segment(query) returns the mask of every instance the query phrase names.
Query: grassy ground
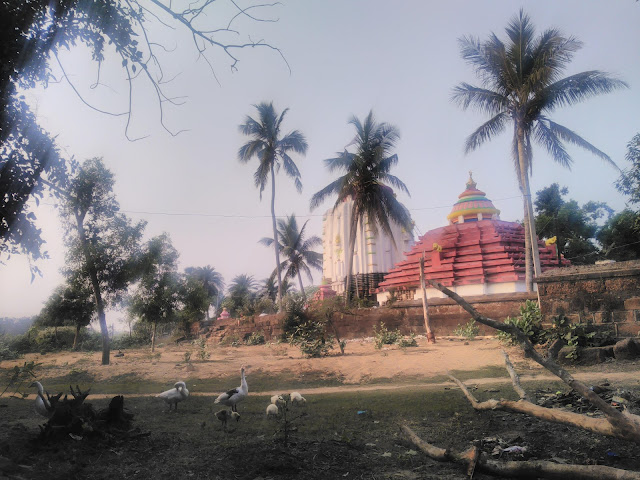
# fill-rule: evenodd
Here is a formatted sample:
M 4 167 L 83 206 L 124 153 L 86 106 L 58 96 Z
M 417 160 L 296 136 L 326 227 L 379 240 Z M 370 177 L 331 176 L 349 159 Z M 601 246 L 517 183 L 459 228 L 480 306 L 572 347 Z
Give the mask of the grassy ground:
M 304 414 L 292 422 L 290 445 L 284 445 L 281 421 L 266 418 L 264 412 L 269 400 L 268 394 L 252 393 L 239 407 L 242 419 L 225 433 L 213 414 L 218 408 L 210 396 L 192 396 L 180 405 L 177 413 L 168 413 L 160 400 L 152 396 L 140 396 L 139 378 L 124 377 L 93 385 L 93 391 L 104 393 L 125 393 L 125 407 L 135 415 L 134 428 L 149 435 L 127 440 L 112 438 L 67 438 L 45 444 L 36 440 L 41 422 L 33 413 L 33 401 L 13 398 L 0 400 L 0 456 L 30 467 L 19 475 L 23 478 L 55 479 L 150 478 L 239 479 L 258 480 L 294 478 L 311 479 L 361 478 L 368 479 L 467 478 L 458 467 L 433 461 L 425 457 L 404 439 L 397 425 L 405 421 L 426 440 L 439 446 L 464 449 L 474 441 L 495 437 L 529 448 L 524 457 L 583 463 L 599 463 L 640 470 L 639 450 L 633 445 L 585 433 L 568 427 L 547 424 L 526 417 L 495 412 L 475 413 L 457 389 L 440 386 L 391 390 L 351 391 L 329 394 L 306 394 L 307 406 L 294 410 L 293 416 Z M 474 393 L 481 399 L 492 397 L 516 398 L 509 384 L 481 385 Z M 283 378 L 253 375 L 254 390 L 276 390 Z M 337 385 L 335 380 L 309 374 L 307 380 L 309 386 Z M 218 384 L 198 383 L 199 379 L 190 379 L 191 390 L 198 388 L 219 392 Z M 499 371 L 456 372 L 460 377 L 479 378 Z M 566 389 L 560 383 L 529 384 L 530 388 Z M 83 379 L 71 374 L 55 384 L 62 386 Z M 92 399 L 88 398 L 97 409 L 107 406 L 108 398 Z M 503 458 L 522 459 L 522 455 L 503 454 Z M 143 388 L 156 393 L 159 385 L 149 385 Z M 489 478 L 476 474 L 477 479 Z

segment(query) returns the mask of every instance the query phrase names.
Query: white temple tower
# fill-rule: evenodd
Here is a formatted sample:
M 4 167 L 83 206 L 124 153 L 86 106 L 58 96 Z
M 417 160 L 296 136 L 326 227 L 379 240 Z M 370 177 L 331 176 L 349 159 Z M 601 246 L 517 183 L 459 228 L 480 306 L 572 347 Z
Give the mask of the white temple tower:
M 355 277 L 352 281 L 353 289 L 357 287 L 360 296 L 370 296 L 369 290 L 374 289 L 388 271 L 398 262 L 405 259 L 405 254 L 413 245 L 413 234 L 394 222 L 390 222 L 391 229 L 396 243 L 378 226 L 376 234 L 366 215 L 363 222 L 358 223 L 354 253 L 352 273 Z M 332 289 L 341 295 L 345 288 L 349 234 L 353 202 L 350 197 L 334 209 L 330 209 L 323 215 L 323 274 L 324 282 L 330 284 Z

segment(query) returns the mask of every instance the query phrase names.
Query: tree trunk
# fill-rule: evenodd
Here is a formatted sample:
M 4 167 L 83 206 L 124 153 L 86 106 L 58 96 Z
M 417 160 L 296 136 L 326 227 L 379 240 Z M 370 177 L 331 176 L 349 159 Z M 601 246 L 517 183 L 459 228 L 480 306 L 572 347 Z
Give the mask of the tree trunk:
M 282 286 L 281 271 L 279 255 L 279 249 L 278 234 L 276 222 L 275 209 L 275 175 L 274 166 L 272 162 L 271 167 L 272 191 L 271 206 L 274 246 L 276 262 L 277 277 L 278 281 L 277 303 L 280 311 L 282 311 Z
M 80 329 L 80 325 L 76 325 L 75 334 L 72 349 L 75 350 L 77 349 L 77 344 L 79 336 Z
M 425 283 L 424 264 L 424 252 L 420 259 L 420 281 L 422 293 L 422 297 L 423 313 L 424 321 L 428 343 L 436 343 L 435 336 L 432 331 L 430 327 L 430 323 L 428 311 L 428 305 L 426 289 Z
M 110 341 L 109 334 L 106 322 L 106 317 L 104 309 L 104 303 L 101 295 L 101 291 L 97 275 L 97 272 L 93 258 L 91 255 L 85 233 L 83 223 L 84 215 L 81 215 L 76 209 L 75 213 L 78 229 L 78 233 L 87 264 L 87 268 L 92 284 L 101 332 L 102 340 L 102 365 L 109 365 L 110 361 Z
M 349 237 L 349 243 L 347 255 L 347 268 L 345 286 L 345 305 L 348 305 L 350 300 L 351 275 L 353 264 L 353 260 L 355 244 L 355 239 L 357 231 L 357 227 L 358 219 L 356 213 L 355 202 L 352 210 L 350 230 Z
M 517 126 L 517 136 L 518 164 L 519 168 L 521 189 L 523 196 L 525 211 L 525 225 L 528 225 L 528 232 L 525 226 L 525 234 L 528 234 L 529 242 L 529 247 L 528 249 L 525 241 L 526 258 L 532 258 L 534 274 L 537 278 L 541 273 L 541 269 L 536 229 L 530 189 L 529 183 L 528 166 L 524 143 L 524 131 L 521 126 Z M 533 291 L 533 279 L 527 279 L 527 291 Z
M 299 282 L 301 293 L 305 302 L 306 302 L 307 298 L 305 293 L 302 281 L 301 276 L 300 270 L 298 270 L 297 274 Z
M 152 339 L 152 352 L 156 351 L 155 350 L 155 344 L 157 328 L 157 321 L 155 321 L 153 322 Z

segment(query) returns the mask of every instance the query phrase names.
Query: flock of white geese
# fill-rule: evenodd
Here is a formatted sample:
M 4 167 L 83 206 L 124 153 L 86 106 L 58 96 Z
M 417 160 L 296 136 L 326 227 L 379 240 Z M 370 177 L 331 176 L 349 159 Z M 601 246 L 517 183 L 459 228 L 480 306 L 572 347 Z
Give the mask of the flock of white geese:
M 221 422 L 223 430 L 226 431 L 227 421 L 233 419 L 239 421 L 241 416 L 237 411 L 237 404 L 244 400 L 248 395 L 248 386 L 245 375 L 244 365 L 241 369 L 241 382 L 240 386 L 221 394 L 215 399 L 214 404 L 218 404 L 231 407 L 231 411 L 224 409 L 216 412 L 215 417 Z M 275 395 L 271 397 L 271 401 L 266 410 L 267 417 L 275 417 L 279 415 L 281 410 L 289 403 L 296 406 L 303 406 L 307 400 L 298 392 L 293 392 L 288 395 Z M 177 411 L 178 403 L 185 400 L 190 396 L 185 382 L 177 381 L 173 388 L 156 395 L 168 405 L 170 411 Z M 36 381 L 30 385 L 37 388 L 37 394 L 34 407 L 36 412 L 43 417 L 50 418 L 54 410 L 45 394 L 42 384 Z

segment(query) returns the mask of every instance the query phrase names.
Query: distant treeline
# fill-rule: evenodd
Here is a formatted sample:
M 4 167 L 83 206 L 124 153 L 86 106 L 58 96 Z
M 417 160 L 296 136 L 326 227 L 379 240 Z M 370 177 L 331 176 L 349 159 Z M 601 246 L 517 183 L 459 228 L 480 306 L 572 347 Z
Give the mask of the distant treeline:
M 0 317 L 0 334 L 15 335 L 21 335 L 27 332 L 32 325 L 34 320 L 33 317 L 24 317 L 16 318 L 4 317 Z

